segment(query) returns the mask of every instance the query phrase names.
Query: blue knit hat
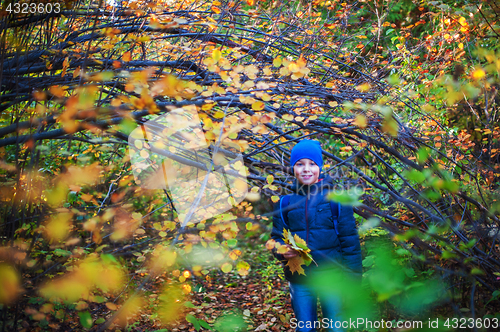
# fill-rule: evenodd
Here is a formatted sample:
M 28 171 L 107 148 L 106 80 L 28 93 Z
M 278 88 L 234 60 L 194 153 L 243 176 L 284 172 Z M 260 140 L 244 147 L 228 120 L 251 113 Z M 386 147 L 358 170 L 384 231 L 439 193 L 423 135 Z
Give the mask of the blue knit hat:
M 322 151 L 321 145 L 318 141 L 310 140 L 303 140 L 296 144 L 293 148 L 291 154 L 290 164 L 293 169 L 295 163 L 301 159 L 306 158 L 311 160 L 315 162 L 319 167 L 321 172 L 323 166 Z

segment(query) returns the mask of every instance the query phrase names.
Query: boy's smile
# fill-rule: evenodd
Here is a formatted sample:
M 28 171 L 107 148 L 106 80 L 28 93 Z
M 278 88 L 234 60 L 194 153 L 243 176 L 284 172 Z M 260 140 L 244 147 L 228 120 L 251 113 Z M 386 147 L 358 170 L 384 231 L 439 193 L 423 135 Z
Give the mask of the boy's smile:
M 319 175 L 320 171 L 319 166 L 313 161 L 307 158 L 303 158 L 296 162 L 293 168 L 294 170 L 294 174 L 297 179 L 301 184 L 306 185 L 310 185 L 318 182 Z

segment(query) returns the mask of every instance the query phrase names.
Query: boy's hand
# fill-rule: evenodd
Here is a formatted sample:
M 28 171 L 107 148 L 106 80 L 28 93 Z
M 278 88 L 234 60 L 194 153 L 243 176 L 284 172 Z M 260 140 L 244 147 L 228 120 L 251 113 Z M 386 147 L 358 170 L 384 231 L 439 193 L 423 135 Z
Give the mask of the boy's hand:
M 288 244 L 284 245 L 286 246 L 288 250 L 287 252 L 283 254 L 283 257 L 288 260 L 299 255 L 299 252 L 294 249 Z

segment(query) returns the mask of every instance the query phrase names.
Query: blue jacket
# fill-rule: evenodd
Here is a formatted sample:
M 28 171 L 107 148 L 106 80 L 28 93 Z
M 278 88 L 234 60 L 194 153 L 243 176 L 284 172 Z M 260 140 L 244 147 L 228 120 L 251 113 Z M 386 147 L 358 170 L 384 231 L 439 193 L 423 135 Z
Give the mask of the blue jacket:
M 362 269 L 362 263 L 360 243 L 352 208 L 341 204 L 337 224 L 338 236 L 335 230 L 330 204 L 325 195 L 334 188 L 330 177 L 325 177 L 315 184 L 308 186 L 300 185 L 296 180 L 292 189 L 295 193 L 291 195 L 289 205 L 281 211 L 288 216 L 288 224 L 286 228 L 306 241 L 314 260 L 318 265 L 312 263 L 307 267 L 303 266 L 306 276 L 290 272 L 287 266 L 284 266 L 285 276 L 288 281 L 299 283 L 305 282 L 307 277 L 317 272 L 330 270 L 342 266 L 357 277 L 361 277 Z M 284 221 L 281 217 L 279 201 L 274 205 L 273 222 L 273 228 L 271 234 L 272 239 L 283 244 L 283 235 Z M 273 250 L 276 258 L 286 263 L 282 255 Z

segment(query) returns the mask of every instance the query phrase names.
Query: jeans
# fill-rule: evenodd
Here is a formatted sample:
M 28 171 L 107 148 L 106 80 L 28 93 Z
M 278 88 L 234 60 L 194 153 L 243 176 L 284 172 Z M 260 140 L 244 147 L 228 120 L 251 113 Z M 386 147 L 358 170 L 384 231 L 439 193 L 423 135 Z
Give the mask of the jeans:
M 342 322 L 339 315 L 341 307 L 341 302 L 339 298 L 333 294 L 324 293 L 319 295 L 310 285 L 291 283 L 290 281 L 289 285 L 290 287 L 291 301 L 296 320 L 295 323 L 292 327 L 296 327 L 296 332 L 316 331 L 321 327 L 325 328 L 325 331 L 334 332 L 342 332 L 344 331 L 340 326 Z M 323 319 L 318 322 L 317 313 L 317 300 L 319 298 L 323 315 Z M 338 322 L 336 328 L 334 322 Z

